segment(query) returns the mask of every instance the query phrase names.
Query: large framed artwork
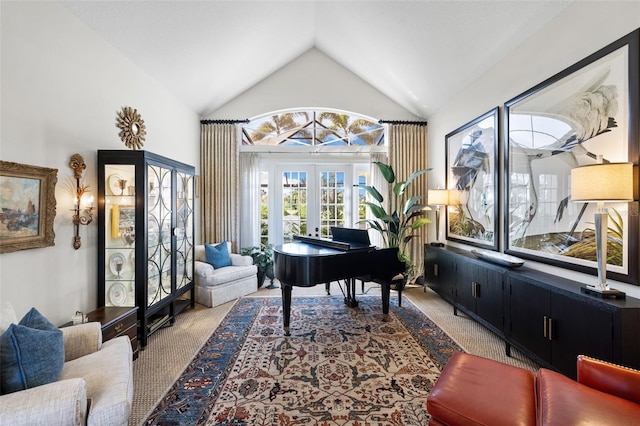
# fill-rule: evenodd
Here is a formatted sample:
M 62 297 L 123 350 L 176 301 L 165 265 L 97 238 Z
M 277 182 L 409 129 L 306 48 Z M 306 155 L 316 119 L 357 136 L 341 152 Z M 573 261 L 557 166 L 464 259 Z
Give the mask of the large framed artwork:
M 638 166 L 640 148 L 639 107 L 640 30 L 636 30 L 511 100 L 505 103 L 504 195 L 505 205 L 504 219 L 505 253 L 591 274 L 597 274 L 594 222 L 595 203 L 572 203 L 570 195 L 570 172 L 573 167 L 596 163 L 598 155 L 606 162 L 631 162 Z M 609 278 L 638 285 L 640 273 L 639 250 L 640 229 L 637 202 L 607 204 L 609 216 L 607 272 Z
M 445 136 L 447 153 L 446 157 L 447 185 L 450 196 L 446 222 L 446 239 L 494 250 L 498 249 L 498 168 L 498 119 L 499 109 L 496 107 Z
M 53 227 L 56 211 L 55 188 L 57 181 L 57 169 L 53 169 L 27 165 L 4 161 L 0 161 L 0 253 L 7 253 L 26 249 L 53 246 L 55 236 Z

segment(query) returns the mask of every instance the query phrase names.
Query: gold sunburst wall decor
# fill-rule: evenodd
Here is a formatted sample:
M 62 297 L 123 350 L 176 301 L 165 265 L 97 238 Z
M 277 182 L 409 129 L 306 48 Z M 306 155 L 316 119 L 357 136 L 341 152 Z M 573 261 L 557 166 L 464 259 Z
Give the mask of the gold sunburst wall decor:
M 126 146 L 134 150 L 142 148 L 146 135 L 146 130 L 144 122 L 137 110 L 131 107 L 125 106 L 117 113 L 116 126 L 120 129 L 119 136 Z

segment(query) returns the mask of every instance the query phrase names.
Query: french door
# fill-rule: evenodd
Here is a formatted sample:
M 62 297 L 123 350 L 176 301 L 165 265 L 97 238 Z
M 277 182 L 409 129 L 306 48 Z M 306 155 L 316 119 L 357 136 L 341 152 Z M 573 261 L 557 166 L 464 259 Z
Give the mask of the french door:
M 330 227 L 335 226 L 353 226 L 358 219 L 358 190 L 354 186 L 354 165 L 344 164 L 327 164 L 323 165 L 301 164 L 284 164 L 278 166 L 275 174 L 276 204 L 270 215 L 270 224 L 274 225 L 276 235 L 272 235 L 273 239 L 279 243 L 292 240 L 293 235 L 301 235 L 318 237 L 331 238 Z

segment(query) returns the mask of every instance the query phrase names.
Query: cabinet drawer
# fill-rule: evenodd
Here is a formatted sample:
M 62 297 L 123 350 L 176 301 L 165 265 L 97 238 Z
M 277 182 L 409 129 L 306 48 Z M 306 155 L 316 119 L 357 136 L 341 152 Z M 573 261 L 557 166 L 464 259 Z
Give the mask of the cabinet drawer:
M 136 325 L 137 319 L 136 320 L 135 310 L 131 313 L 124 317 L 120 318 L 113 322 L 108 324 L 104 324 L 102 328 L 103 336 L 103 341 L 107 341 L 113 338 L 123 335 L 127 335 L 131 337 L 137 333 L 137 329 Z
M 103 342 L 105 342 L 119 336 L 128 336 L 130 340 L 133 352 L 133 358 L 136 359 L 138 354 L 137 323 L 137 307 L 101 307 L 87 314 L 89 321 L 96 321 L 101 323 L 102 335 Z

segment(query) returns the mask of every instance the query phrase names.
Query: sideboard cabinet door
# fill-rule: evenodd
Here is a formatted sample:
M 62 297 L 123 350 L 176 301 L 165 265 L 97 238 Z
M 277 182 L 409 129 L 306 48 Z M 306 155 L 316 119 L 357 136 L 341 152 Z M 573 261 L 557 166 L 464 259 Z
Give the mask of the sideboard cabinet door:
M 613 327 L 613 314 L 606 304 L 592 303 L 582 295 L 562 292 L 535 280 L 519 279 L 512 274 L 509 280 L 510 304 L 510 316 L 508 336 L 517 346 L 531 352 L 536 361 L 553 365 L 558 370 L 571 377 L 576 378 L 576 358 L 580 354 L 611 361 L 613 353 L 612 331 Z
M 455 256 L 444 250 L 439 249 L 427 244 L 425 247 L 425 278 L 427 285 L 444 299 L 453 304 L 454 302 L 455 283 L 457 279 Z

